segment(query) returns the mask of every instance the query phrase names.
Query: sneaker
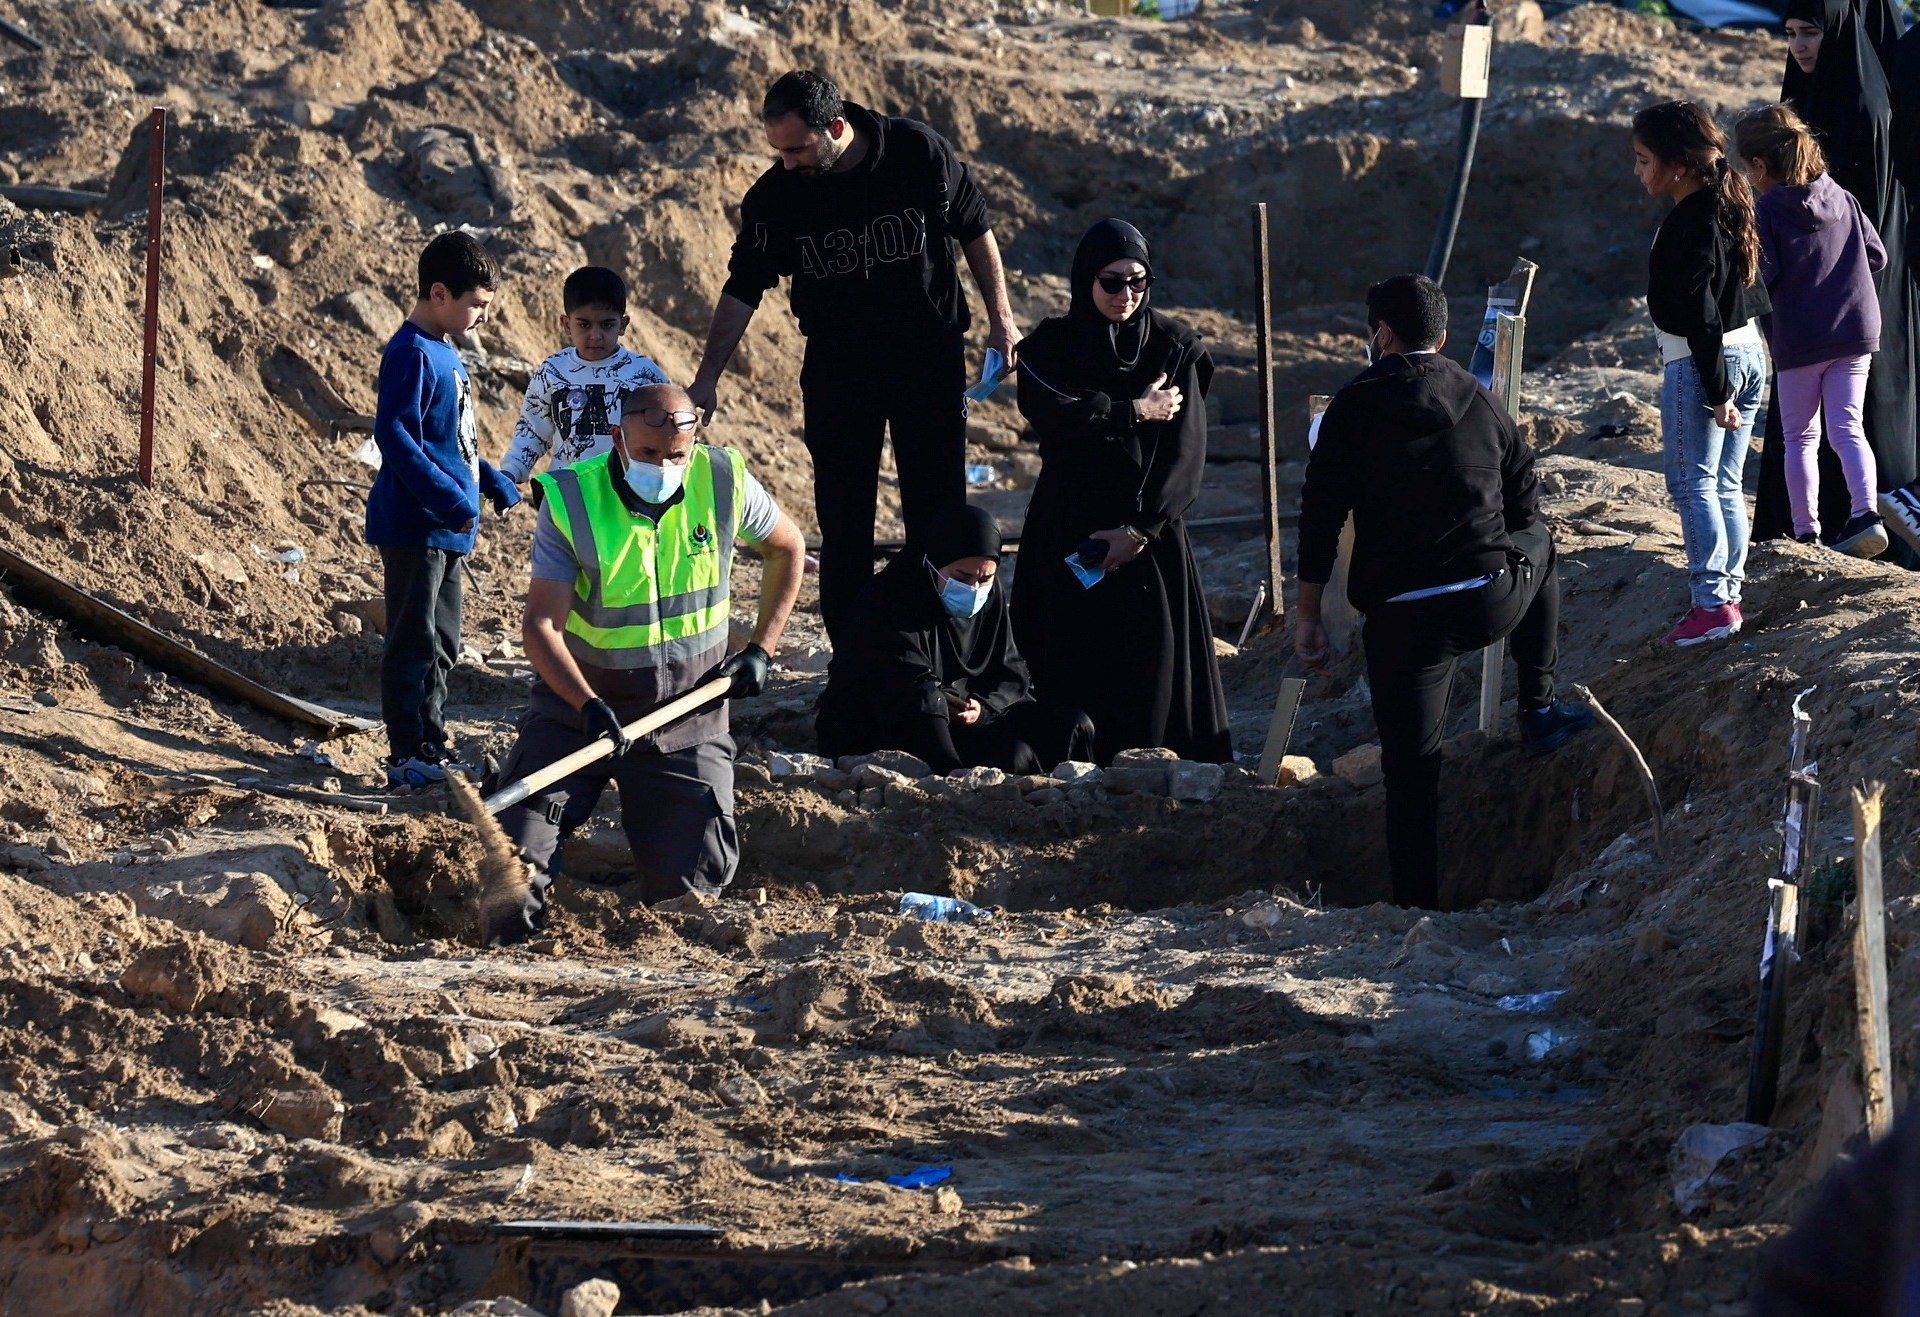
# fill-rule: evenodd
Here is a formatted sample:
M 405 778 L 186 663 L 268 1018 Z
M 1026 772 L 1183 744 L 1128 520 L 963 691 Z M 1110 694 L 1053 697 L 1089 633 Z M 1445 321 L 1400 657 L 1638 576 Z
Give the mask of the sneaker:
M 1743 620 L 1736 606 L 1728 604 L 1710 608 L 1691 607 L 1678 624 L 1665 638 L 1666 643 L 1684 647 L 1710 640 L 1724 639 L 1738 632 Z
M 1891 543 L 1883 517 L 1869 513 L 1851 518 L 1842 529 L 1832 546 L 1836 550 L 1847 555 L 1865 559 L 1874 558 L 1885 552 Z
M 446 779 L 448 766 L 435 760 L 418 755 L 388 758 L 384 764 L 388 787 L 421 787 L 442 782 Z
M 1911 485 L 1878 494 L 1876 502 L 1878 511 L 1884 520 L 1885 528 L 1905 542 L 1916 554 L 1920 554 L 1920 496 Z
M 1595 719 L 1591 708 L 1587 704 L 1557 700 L 1545 709 L 1520 711 L 1518 720 L 1524 752 L 1529 755 L 1539 755 L 1551 752 L 1571 738 L 1592 726 Z
M 1818 534 L 1814 532 L 1810 532 L 1795 537 L 1796 542 L 1805 545 L 1816 546 L 1820 544 L 1820 540 Z

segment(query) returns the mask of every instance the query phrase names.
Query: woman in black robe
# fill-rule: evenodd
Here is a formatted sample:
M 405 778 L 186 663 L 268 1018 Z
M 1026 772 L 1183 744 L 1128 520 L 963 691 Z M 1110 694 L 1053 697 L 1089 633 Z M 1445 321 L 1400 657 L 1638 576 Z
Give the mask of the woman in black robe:
M 1881 348 L 1873 357 L 1864 410 L 1865 435 L 1874 453 L 1881 491 L 1909 486 L 1920 472 L 1916 458 L 1915 345 L 1920 339 L 1920 301 L 1910 280 L 1905 192 L 1894 173 L 1891 97 L 1875 34 L 1885 46 L 1883 0 L 1790 0 L 1784 18 L 1819 26 L 1821 37 L 1813 70 L 1807 71 L 1789 54 L 1781 98 L 1791 103 L 1819 138 L 1833 179 L 1853 195 L 1877 230 L 1888 253 L 1887 266 L 1873 276 L 1882 309 Z M 1770 401 L 1753 530 L 1754 540 L 1792 535 L 1784 475 L 1784 439 L 1776 401 Z M 1821 522 L 1824 526 L 1841 526 L 1849 512 L 1842 474 L 1830 448 L 1821 447 Z M 1874 17 L 1870 22 L 1855 6 L 1863 2 Z M 1900 530 L 1897 516 L 1888 515 L 1889 529 Z
M 1025 664 L 1014 645 L 1006 597 L 997 573 L 1003 542 L 997 522 L 982 509 L 962 505 L 942 512 L 931 524 L 925 557 L 901 554 L 865 588 L 854 611 L 853 632 L 831 661 L 827 688 L 817 707 L 816 731 L 821 753 L 833 757 L 902 748 L 942 773 L 969 766 L 989 766 L 1020 774 L 1043 774 L 1064 761 L 1085 760 L 1092 751 L 1093 727 L 1079 710 L 1036 700 Z
M 1013 594 L 1014 634 L 1042 695 L 1084 709 L 1093 719 L 1101 763 L 1132 747 L 1165 747 L 1192 761 L 1227 762 L 1232 758 L 1227 714 L 1203 592 L 1184 523 L 1204 475 L 1206 431 L 1204 400 L 1214 366 L 1191 329 L 1146 307 L 1152 278 L 1147 242 L 1134 227 L 1110 218 L 1089 229 L 1074 256 L 1068 314 L 1046 320 L 1020 344 L 1019 407 L 1038 437 L 1043 464 L 1027 512 Z M 1086 586 L 1068 557 L 1101 576 Z

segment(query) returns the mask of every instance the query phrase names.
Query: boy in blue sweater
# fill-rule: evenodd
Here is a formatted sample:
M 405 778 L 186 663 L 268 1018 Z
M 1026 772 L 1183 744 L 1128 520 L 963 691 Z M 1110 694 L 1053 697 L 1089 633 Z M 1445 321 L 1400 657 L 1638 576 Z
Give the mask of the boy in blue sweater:
M 472 235 L 455 231 L 436 236 L 420 254 L 417 305 L 383 351 L 374 436 L 383 460 L 367 503 L 366 541 L 380 550 L 385 568 L 386 642 L 382 666 L 382 711 L 391 746 L 386 768 L 389 785 L 420 786 L 444 780 L 450 757 L 442 714 L 449 674 L 458 660 L 462 605 L 462 558 L 473 550 L 483 495 L 500 515 L 521 500 L 515 485 L 478 454 L 471 382 L 447 336 L 470 331 L 484 322 L 500 272 L 494 257 Z

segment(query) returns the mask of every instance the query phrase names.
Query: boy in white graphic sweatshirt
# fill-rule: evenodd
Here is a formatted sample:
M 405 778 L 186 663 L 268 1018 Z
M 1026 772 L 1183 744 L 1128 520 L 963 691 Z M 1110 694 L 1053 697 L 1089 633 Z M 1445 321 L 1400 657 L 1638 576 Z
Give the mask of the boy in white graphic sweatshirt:
M 628 326 L 625 283 L 615 271 L 591 265 L 574 271 L 564 282 L 561 326 L 571 345 L 549 357 L 532 376 L 514 436 L 499 469 L 518 485 L 527 486 L 543 456 L 551 455 L 551 467 L 565 467 L 608 450 L 620 421 L 620 391 L 671 382 L 657 363 L 620 345 L 620 337 Z

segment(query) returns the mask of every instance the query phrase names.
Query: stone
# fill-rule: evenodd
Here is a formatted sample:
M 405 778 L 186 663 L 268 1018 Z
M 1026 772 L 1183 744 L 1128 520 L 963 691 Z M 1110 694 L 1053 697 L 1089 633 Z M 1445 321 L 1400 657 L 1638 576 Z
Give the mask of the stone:
M 1013 783 L 1023 795 L 1033 791 L 1057 786 L 1058 784 L 1054 779 L 1038 775 L 1025 775 L 1013 779 Z
M 834 793 L 832 798 L 835 804 L 844 809 L 854 808 L 859 802 L 854 792 L 850 789 L 845 789 Z
M 869 757 L 870 764 L 912 779 L 924 778 L 932 775 L 932 769 L 926 762 L 918 757 L 901 750 L 878 750 Z
M 1007 781 L 1008 775 L 1002 770 L 996 768 L 976 766 L 961 770 L 952 775 L 950 780 L 963 789 L 978 791 L 986 787 L 999 785 Z
M 913 778 L 871 761 L 859 768 L 855 780 L 858 787 L 863 790 L 876 787 L 883 788 L 898 785 L 910 784 Z
M 1017 802 L 1024 797 L 1015 780 L 1007 780 L 990 784 L 979 789 L 978 794 L 983 799 L 991 800 Z
M 562 1295 L 558 1317 L 612 1317 L 622 1296 L 619 1286 L 611 1280 L 596 1277 L 569 1289 Z
M 391 1266 L 407 1254 L 434 1220 L 432 1211 L 421 1203 L 408 1203 L 395 1208 L 374 1230 L 368 1240 L 369 1251 L 377 1263 L 383 1266 Z
M 53 833 L 49 837 L 45 847 L 46 854 L 53 859 L 63 863 L 73 863 L 79 859 L 77 851 L 61 834 Z
M 1357 787 L 1366 787 L 1378 784 L 1384 779 L 1380 763 L 1381 750 L 1379 744 L 1369 744 L 1357 748 L 1335 759 L 1332 765 L 1333 773 Z
M 53 864 L 44 851 L 31 845 L 19 844 L 6 849 L 5 862 L 9 867 L 29 872 L 45 872 L 52 868 Z
M 932 1199 L 935 1212 L 941 1215 L 958 1215 L 963 1209 L 963 1201 L 960 1194 L 950 1186 L 941 1185 L 935 1187 Z
M 821 756 L 795 752 L 774 752 L 769 759 L 770 774 L 775 779 L 794 778 L 804 780 L 830 768 L 831 764 Z
M 870 787 L 859 790 L 857 801 L 862 808 L 875 809 L 883 807 L 886 799 L 884 787 Z
M 178 1014 L 192 1014 L 227 987 L 224 969 L 206 944 L 196 941 L 165 942 L 147 948 L 122 972 L 118 985 L 136 1002 L 143 1005 L 162 1004 Z
M 1050 787 L 1028 792 L 1024 798 L 1029 805 L 1037 806 L 1047 806 L 1062 803 L 1067 799 L 1067 792 L 1059 788 Z
M 1237 657 L 1240 651 L 1233 643 L 1215 635 L 1213 639 L 1213 648 L 1216 659 L 1224 659 Z
M 1101 784 L 1106 790 L 1121 794 L 1137 794 L 1166 795 L 1169 783 L 1169 775 L 1165 766 L 1120 766 L 1116 765 L 1106 771 Z
M 500 1297 L 470 1301 L 454 1309 L 448 1310 L 448 1317 L 547 1317 L 541 1311 L 513 1298 Z
M 1161 747 L 1138 747 L 1121 751 L 1113 758 L 1113 767 L 1127 767 L 1161 765 L 1169 766 L 1180 758 L 1174 751 Z
M 773 778 L 766 767 L 750 761 L 736 760 L 734 766 L 734 785 L 736 790 L 752 788 L 770 788 L 773 784 Z
M 814 785 L 831 794 L 850 789 L 854 781 L 854 777 L 852 773 L 833 768 L 826 768 L 816 773 L 811 780 Z
M 339 1140 L 345 1108 L 338 1094 L 323 1084 L 299 1083 L 269 1089 L 255 1097 L 248 1106 L 248 1111 L 266 1127 L 295 1139 L 313 1138 L 331 1142 Z
M 922 803 L 929 797 L 915 782 L 903 780 L 898 782 L 888 784 L 882 788 L 884 802 L 890 809 Z
M 834 767 L 842 772 L 853 774 L 872 760 L 872 755 L 847 755 L 838 757 L 834 762 Z
M 367 288 L 356 288 L 338 295 L 329 308 L 334 315 L 377 339 L 390 338 L 406 314 L 382 292 Z
M 1094 764 L 1082 761 L 1063 761 L 1052 769 L 1050 776 L 1064 785 L 1084 784 L 1091 785 L 1099 781 L 1104 771 Z
M 1283 787 L 1305 784 L 1319 776 L 1318 767 L 1310 757 L 1298 755 L 1283 755 L 1279 766 L 1276 785 Z
M 1225 776 L 1223 767 L 1216 763 L 1205 763 L 1181 760 L 1175 762 L 1168 774 L 1168 795 L 1177 800 L 1195 802 L 1211 801 L 1219 795 Z
M 34 691 L 32 697 L 36 703 L 46 707 L 57 707 L 59 703 L 58 697 L 50 690 L 43 689 Z

